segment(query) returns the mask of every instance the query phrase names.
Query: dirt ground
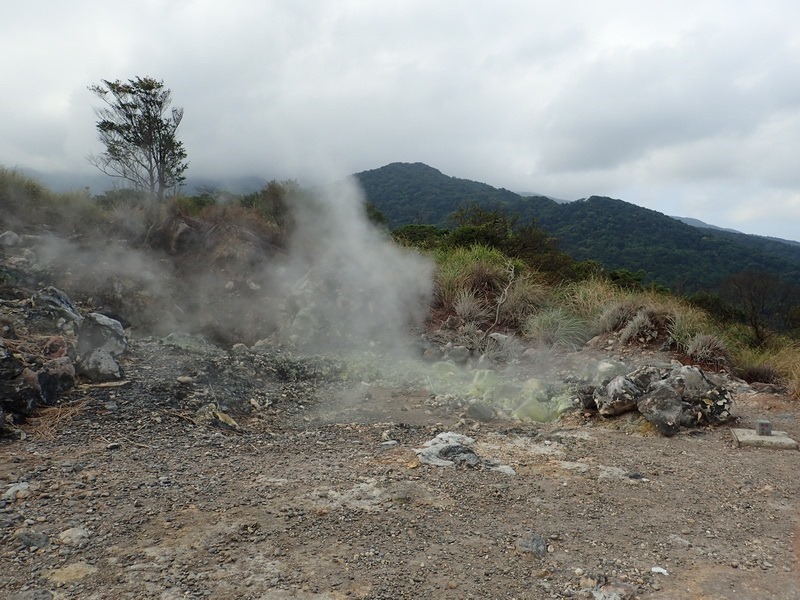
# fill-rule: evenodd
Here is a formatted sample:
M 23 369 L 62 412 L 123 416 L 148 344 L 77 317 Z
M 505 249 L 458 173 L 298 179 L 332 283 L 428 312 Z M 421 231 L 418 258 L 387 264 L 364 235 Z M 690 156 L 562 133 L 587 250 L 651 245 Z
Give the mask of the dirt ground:
M 192 351 L 144 340 L 133 344 L 125 363 L 128 379 L 121 385 L 82 385 L 72 391 L 62 407 L 49 409 L 25 427 L 26 439 L 0 441 L 0 564 L 0 596 L 15 599 L 75 598 L 136 599 L 218 598 L 223 599 L 456 598 L 731 599 L 800 598 L 800 452 L 736 447 L 728 427 L 690 429 L 668 439 L 631 417 L 603 420 L 577 412 L 545 425 L 500 420 L 476 423 L 429 405 L 426 390 L 335 383 L 312 377 L 285 383 L 256 357 L 215 350 Z M 422 465 L 414 450 L 445 430 L 474 437 L 476 454 L 512 468 L 514 475 L 482 467 Z M 739 427 L 754 427 L 757 418 L 770 418 L 774 427 L 800 440 L 800 405 L 790 398 L 738 391 Z M 195 409 L 206 401 L 229 407 L 241 431 L 202 424 Z

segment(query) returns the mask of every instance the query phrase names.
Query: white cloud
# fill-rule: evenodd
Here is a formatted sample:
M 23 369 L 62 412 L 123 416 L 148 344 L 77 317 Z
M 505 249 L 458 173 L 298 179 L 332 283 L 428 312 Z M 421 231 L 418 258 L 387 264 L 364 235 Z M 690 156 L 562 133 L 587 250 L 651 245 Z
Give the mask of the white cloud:
M 93 127 L 92 97 L 85 87 L 100 80 L 146 75 L 161 78 L 173 91 L 174 103 L 187 109 L 181 134 L 190 157 L 189 176 L 311 177 L 325 172 L 349 173 L 398 160 L 427 162 L 447 173 L 510 188 L 570 198 L 599 194 L 612 195 L 665 212 L 686 208 L 687 215 L 723 225 L 756 204 L 772 217 L 748 221 L 766 231 L 785 232 L 799 176 L 795 164 L 800 135 L 800 34 L 800 6 L 790 0 L 740 4 L 712 0 L 657 2 L 611 1 L 602 3 L 506 0 L 490 3 L 342 0 L 274 1 L 149 0 L 130 5 L 93 0 L 8 2 L 0 10 L 0 55 L 7 89 L 1 97 L 0 164 L 56 171 L 89 171 L 86 155 L 100 150 Z

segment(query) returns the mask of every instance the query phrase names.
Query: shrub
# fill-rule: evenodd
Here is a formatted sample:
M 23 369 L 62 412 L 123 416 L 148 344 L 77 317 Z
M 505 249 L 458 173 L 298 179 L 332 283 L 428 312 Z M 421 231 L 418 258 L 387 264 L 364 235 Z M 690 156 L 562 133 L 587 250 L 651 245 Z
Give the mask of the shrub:
M 655 320 L 650 316 L 654 316 L 652 311 L 646 308 L 642 308 L 635 313 L 633 317 L 628 320 L 622 328 L 620 332 L 620 340 L 625 343 L 632 340 L 649 341 L 656 338 L 658 334 L 658 329 Z

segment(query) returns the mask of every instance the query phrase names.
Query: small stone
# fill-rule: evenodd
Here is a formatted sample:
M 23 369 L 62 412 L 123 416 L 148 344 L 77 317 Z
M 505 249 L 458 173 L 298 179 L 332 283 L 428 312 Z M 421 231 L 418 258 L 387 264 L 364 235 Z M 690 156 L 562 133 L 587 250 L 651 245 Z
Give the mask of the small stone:
M 450 580 L 447 584 L 448 589 L 449 589 L 453 590 L 458 588 L 459 586 L 458 582 Z
M 71 546 L 79 546 L 89 538 L 89 532 L 85 529 L 81 527 L 74 527 L 69 529 L 68 529 L 59 534 L 59 540 L 64 544 Z
M 193 379 L 191 376 L 183 375 L 178 377 L 177 378 L 177 382 L 183 385 L 188 385 L 193 383 Z

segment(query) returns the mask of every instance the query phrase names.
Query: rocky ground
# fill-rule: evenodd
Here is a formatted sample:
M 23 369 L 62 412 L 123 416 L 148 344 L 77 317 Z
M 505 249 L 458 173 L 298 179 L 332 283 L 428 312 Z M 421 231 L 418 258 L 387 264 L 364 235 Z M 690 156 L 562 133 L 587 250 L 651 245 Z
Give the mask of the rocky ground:
M 0 596 L 12 600 L 234 598 L 250 599 L 433 598 L 743 599 L 800 598 L 800 488 L 798 451 L 737 447 L 729 427 L 753 427 L 761 418 L 800 440 L 800 403 L 775 386 L 753 387 L 719 372 L 708 376 L 732 393 L 739 421 L 715 426 L 674 427 L 678 434 L 667 438 L 639 411 L 604 417 L 583 402 L 554 422 L 539 423 L 508 418 L 510 414 L 529 415 L 542 407 L 534 401 L 512 411 L 470 402 L 464 380 L 489 385 L 488 370 L 477 376 L 466 347 L 423 346 L 425 356 L 466 364 L 412 362 L 381 355 L 377 350 L 323 357 L 278 350 L 272 343 L 219 347 L 193 336 L 144 337 L 86 305 L 76 306 L 50 287 L 22 239 L 13 239 L 0 280 L 0 397 L 0 467 Z M 668 370 L 677 357 L 654 349 L 623 345 L 612 335 L 571 354 L 522 353 L 512 370 L 518 381 L 540 376 L 541 367 L 565 382 L 584 364 L 647 366 Z M 442 434 L 451 442 L 436 454 L 455 463 L 437 467 L 421 449 Z M 684 392 L 659 388 L 668 407 Z M 10 423 L 40 405 L 17 430 Z M 671 423 L 661 422 L 661 432 L 674 433 Z
M 227 351 L 189 339 L 147 339 L 133 341 L 121 360 L 125 380 L 76 386 L 56 406 L 39 411 L 23 428 L 25 439 L 6 438 L 0 445 L 0 595 L 17 600 L 55 598 L 566 598 L 729 599 L 800 598 L 799 452 L 736 447 L 727 426 L 685 429 L 672 438 L 660 435 L 636 413 L 609 420 L 578 411 L 546 425 L 501 419 L 473 420 L 462 409 L 434 402 L 423 386 L 354 379 L 329 359 L 302 359 L 264 349 Z M 800 439 L 797 402 L 785 396 L 765 394 L 741 384 L 735 394 L 740 427 L 754 427 L 757 418 L 770 418 L 774 427 Z M 492 463 L 435 467 L 421 462 L 415 449 L 447 430 L 471 436 L 475 455 Z

